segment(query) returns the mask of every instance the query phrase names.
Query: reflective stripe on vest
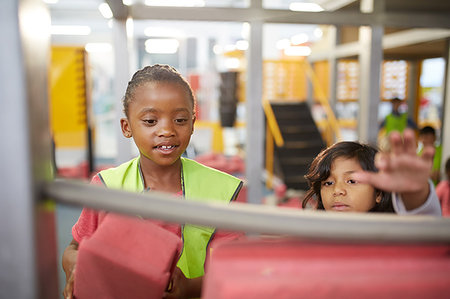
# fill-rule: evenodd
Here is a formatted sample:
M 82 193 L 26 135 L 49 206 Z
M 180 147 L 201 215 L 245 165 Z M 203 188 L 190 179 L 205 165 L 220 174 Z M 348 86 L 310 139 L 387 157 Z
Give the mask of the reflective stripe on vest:
M 240 180 L 230 175 L 182 157 L 183 185 L 183 192 L 186 200 L 207 201 L 214 201 L 226 203 L 234 200 L 242 185 Z M 187 278 L 192 278 L 199 277 L 204 275 L 204 266 L 207 247 L 216 228 L 186 224 L 182 226 L 183 251 L 177 265 L 183 272 Z M 144 192 L 144 186 L 143 181 L 139 167 L 139 157 L 127 162 L 126 162 L 115 168 L 111 168 L 100 172 L 101 177 L 108 188 L 120 189 L 132 192 Z

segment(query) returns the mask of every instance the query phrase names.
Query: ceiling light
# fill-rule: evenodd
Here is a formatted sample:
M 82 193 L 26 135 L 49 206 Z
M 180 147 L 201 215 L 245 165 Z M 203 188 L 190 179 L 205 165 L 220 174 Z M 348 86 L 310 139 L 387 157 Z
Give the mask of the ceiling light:
M 150 6 L 166 6 L 185 7 L 204 7 L 205 5 L 205 1 L 203 0 L 145 0 L 145 5 Z
M 145 43 L 145 49 L 148 53 L 153 54 L 173 54 L 177 52 L 178 50 L 179 45 L 179 41 L 175 39 L 148 39 Z
M 133 3 L 133 1 L 131 0 L 122 0 L 122 3 L 127 6 L 131 6 Z
M 54 4 L 58 3 L 58 0 L 43 0 L 44 3 L 50 4 Z
M 52 25 L 50 31 L 52 35 L 89 35 L 91 32 L 91 28 L 88 26 L 74 26 L 56 25 Z
M 300 2 L 294 2 L 289 5 L 289 9 L 292 11 L 314 12 L 319 12 L 324 10 L 321 6 L 316 3 Z
M 106 3 L 101 3 L 98 8 L 100 12 L 104 18 L 111 19 L 113 16 L 113 14 L 108 4 Z

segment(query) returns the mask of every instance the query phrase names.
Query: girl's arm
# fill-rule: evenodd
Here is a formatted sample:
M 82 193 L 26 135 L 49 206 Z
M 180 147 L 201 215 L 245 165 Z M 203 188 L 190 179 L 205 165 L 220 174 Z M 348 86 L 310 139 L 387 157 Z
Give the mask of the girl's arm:
M 429 180 L 432 167 L 434 151 L 433 147 L 428 147 L 424 148 L 422 155 L 418 156 L 416 153 L 416 144 L 414 131 L 410 129 L 405 129 L 403 136 L 397 132 L 392 132 L 389 137 L 390 147 L 389 151 L 378 153 L 375 158 L 375 165 L 379 171 L 375 173 L 371 172 L 359 172 L 354 178 L 364 183 L 368 183 L 379 189 L 400 194 L 403 203 L 406 210 L 413 210 L 422 206 L 427 200 L 430 194 Z
M 62 264 L 66 277 L 66 282 L 64 290 L 63 295 L 65 299 L 72 299 L 73 297 L 74 276 L 75 272 L 75 268 L 78 252 L 78 242 L 73 239 L 64 251 L 62 258 Z

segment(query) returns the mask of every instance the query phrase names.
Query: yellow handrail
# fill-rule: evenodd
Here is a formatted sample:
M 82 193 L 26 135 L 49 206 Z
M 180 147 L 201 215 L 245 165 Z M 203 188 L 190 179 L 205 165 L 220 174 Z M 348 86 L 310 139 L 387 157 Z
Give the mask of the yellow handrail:
M 267 123 L 269 127 L 275 141 L 278 147 L 282 147 L 284 145 L 284 141 L 273 111 L 269 101 L 267 99 L 263 99 L 263 108 L 267 119 Z
M 271 106 L 269 101 L 267 99 L 263 99 L 263 107 L 266 117 L 267 121 L 266 128 L 266 169 L 267 173 L 266 186 L 269 190 L 273 188 L 273 167 L 274 149 L 273 144 L 274 140 L 278 147 L 282 147 L 284 145 L 284 141 L 279 127 Z
M 333 132 L 336 137 L 337 141 L 341 141 L 341 135 L 338 122 L 333 111 L 330 106 L 325 93 L 316 74 L 308 61 L 305 59 L 301 61 L 303 62 L 308 77 L 309 77 L 317 91 L 318 99 L 320 103 L 323 107 L 328 119 L 328 123 Z M 328 141 L 328 145 L 331 145 L 332 142 Z

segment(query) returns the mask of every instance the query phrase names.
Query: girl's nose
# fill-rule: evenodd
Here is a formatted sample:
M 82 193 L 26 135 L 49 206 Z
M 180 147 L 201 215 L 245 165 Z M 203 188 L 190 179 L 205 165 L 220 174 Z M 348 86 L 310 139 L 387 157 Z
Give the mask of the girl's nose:
M 160 125 L 158 129 L 158 136 L 163 137 L 169 137 L 174 135 L 174 126 L 173 122 L 169 121 L 160 121 Z
M 346 195 L 346 191 L 345 187 L 342 183 L 338 183 L 336 182 L 334 186 L 333 195 L 333 196 L 337 196 Z

